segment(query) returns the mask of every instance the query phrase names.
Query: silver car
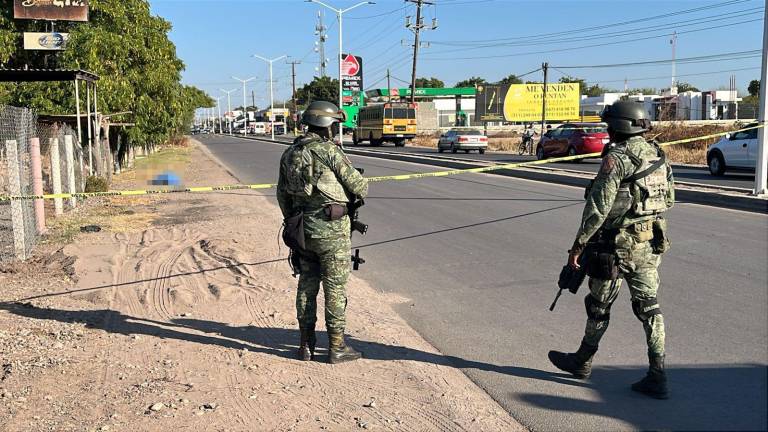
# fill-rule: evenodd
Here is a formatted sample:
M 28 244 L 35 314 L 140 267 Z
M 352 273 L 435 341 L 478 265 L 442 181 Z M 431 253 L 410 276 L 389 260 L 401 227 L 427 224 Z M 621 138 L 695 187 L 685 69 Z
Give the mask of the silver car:
M 477 150 L 480 154 L 484 154 L 488 144 L 488 138 L 484 135 L 482 131 L 473 129 L 451 129 L 440 136 L 438 143 L 438 152 L 441 153 L 446 150 L 450 150 L 452 153 L 456 153 L 461 150 L 468 154 L 470 150 Z

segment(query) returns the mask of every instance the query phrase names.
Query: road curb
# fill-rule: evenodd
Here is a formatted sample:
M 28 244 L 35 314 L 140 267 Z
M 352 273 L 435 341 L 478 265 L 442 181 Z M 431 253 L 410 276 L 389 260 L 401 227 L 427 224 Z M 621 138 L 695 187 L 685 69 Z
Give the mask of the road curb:
M 768 200 L 745 194 L 721 191 L 716 188 L 706 189 L 692 188 L 680 185 L 676 186 L 676 198 L 678 202 L 685 202 L 758 213 L 768 213 Z M 527 168 L 502 169 L 487 173 L 497 175 L 578 187 L 586 187 L 592 177 L 558 172 L 553 172 L 551 168 Z M 398 161 L 416 163 L 454 169 L 466 169 L 483 167 L 488 165 L 464 161 L 439 159 L 409 154 L 398 154 L 386 152 L 377 152 L 345 147 L 345 153 L 352 155 L 365 156 Z M 279 140 L 273 141 L 256 137 L 239 137 L 246 139 L 289 145 L 290 142 Z

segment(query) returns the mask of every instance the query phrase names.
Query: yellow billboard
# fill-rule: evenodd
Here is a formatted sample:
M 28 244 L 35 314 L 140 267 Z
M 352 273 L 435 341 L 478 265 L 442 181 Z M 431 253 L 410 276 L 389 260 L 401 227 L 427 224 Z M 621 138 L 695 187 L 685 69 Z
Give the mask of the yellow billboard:
M 512 122 L 516 121 L 520 122 L 541 121 L 542 115 L 543 84 L 514 84 L 509 86 L 504 99 L 504 120 Z M 547 85 L 546 100 L 546 120 L 574 120 L 579 118 L 580 90 L 579 83 L 558 83 Z

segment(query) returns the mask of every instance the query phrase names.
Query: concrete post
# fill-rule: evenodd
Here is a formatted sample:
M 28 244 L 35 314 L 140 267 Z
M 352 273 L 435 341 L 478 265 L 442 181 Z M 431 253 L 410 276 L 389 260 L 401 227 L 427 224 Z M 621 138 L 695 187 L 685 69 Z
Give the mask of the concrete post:
M 50 138 L 51 170 L 53 194 L 62 194 L 61 166 L 59 140 L 58 138 Z M 63 200 L 60 198 L 54 198 L 55 215 L 59 216 L 63 214 Z
M 764 12 L 763 47 L 761 63 L 761 82 L 759 92 L 759 112 L 757 118 L 763 127 L 757 130 L 758 140 L 758 151 L 756 159 L 756 171 L 754 191 L 755 195 L 762 196 L 768 194 L 768 130 L 766 130 L 766 122 L 768 119 L 768 102 L 766 99 L 768 95 L 766 89 L 768 86 L 768 7 Z
M 65 155 L 67 166 L 67 176 L 69 193 L 76 193 L 76 183 L 74 163 L 74 152 L 73 139 L 72 135 L 64 135 Z M 69 201 L 72 208 L 76 208 L 77 204 L 76 198 L 72 197 Z
M 12 228 L 15 254 L 17 258 L 22 260 L 26 258 L 25 231 L 23 212 L 23 202 L 18 200 L 11 201 L 11 206 Z M 17 140 L 5 140 L 5 146 L 8 163 L 9 191 L 11 195 L 22 195 L 19 160 L 17 144 Z
M 31 138 L 30 141 L 31 165 L 33 190 L 33 195 L 43 195 L 42 163 L 40 149 L 40 142 L 39 138 Z M 46 230 L 45 221 L 44 199 L 35 199 L 34 204 L 37 232 L 42 235 Z

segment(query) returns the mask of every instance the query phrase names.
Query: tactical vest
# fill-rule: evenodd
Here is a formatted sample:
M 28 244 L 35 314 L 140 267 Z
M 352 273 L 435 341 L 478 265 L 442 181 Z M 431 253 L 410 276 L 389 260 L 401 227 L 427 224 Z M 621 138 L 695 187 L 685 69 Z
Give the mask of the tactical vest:
M 344 187 L 338 180 L 335 173 L 328 167 L 318 161 L 317 151 L 319 151 L 318 145 L 323 143 L 315 139 L 300 139 L 289 149 L 285 159 L 286 165 L 284 170 L 286 189 L 288 193 L 301 199 L 308 200 L 318 193 L 322 195 L 327 201 L 341 203 L 348 201 Z
M 635 168 L 634 173 L 622 181 L 616 198 L 607 218 L 610 228 L 624 228 L 641 221 L 650 220 L 667 211 L 671 206 L 667 199 L 669 193 L 668 172 L 665 153 L 654 143 L 652 144 L 656 149 L 656 156 L 651 158 L 638 156 L 630 148 L 625 148 L 623 152 L 631 161 Z

